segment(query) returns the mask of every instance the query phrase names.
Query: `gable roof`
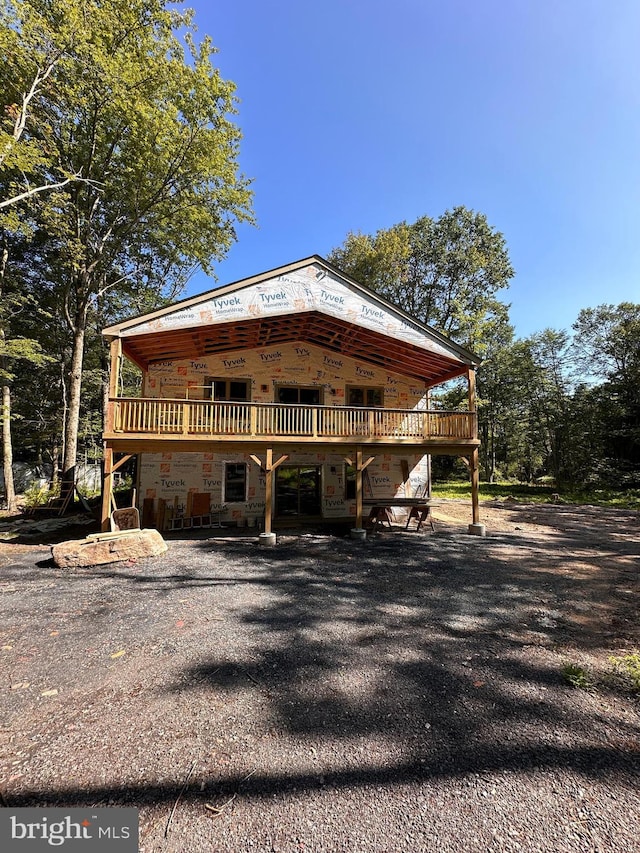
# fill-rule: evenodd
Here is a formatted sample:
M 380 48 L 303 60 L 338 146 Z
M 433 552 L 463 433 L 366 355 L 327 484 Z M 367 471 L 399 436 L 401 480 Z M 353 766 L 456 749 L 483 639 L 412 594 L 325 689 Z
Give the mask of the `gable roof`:
M 151 362 L 205 357 L 212 354 L 277 345 L 285 342 L 308 341 L 324 348 L 416 378 L 432 385 L 461 374 L 480 362 L 476 356 L 375 293 L 347 276 L 317 254 L 295 262 L 183 300 L 161 309 L 108 327 L 102 333 L 107 339 L 122 338 L 123 353 L 145 370 Z

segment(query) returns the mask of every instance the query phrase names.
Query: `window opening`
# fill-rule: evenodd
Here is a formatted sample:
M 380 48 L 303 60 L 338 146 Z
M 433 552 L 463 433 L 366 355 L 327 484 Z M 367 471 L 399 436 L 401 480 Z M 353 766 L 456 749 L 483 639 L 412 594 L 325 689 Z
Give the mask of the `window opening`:
M 309 387 L 301 386 L 280 386 L 276 388 L 276 394 L 277 402 L 288 405 L 321 405 L 321 391 L 320 387 L 314 386 Z
M 382 407 L 383 403 L 383 388 L 379 387 L 359 386 L 347 386 L 347 405 L 353 407 L 364 407 L 369 408 Z
M 224 470 L 224 489 L 223 502 L 242 502 L 246 501 L 247 488 L 247 467 L 245 463 L 225 463 Z
M 207 394 L 207 398 L 222 402 L 225 401 L 244 402 L 250 400 L 251 379 L 231 379 L 225 378 L 207 377 L 205 383 Z

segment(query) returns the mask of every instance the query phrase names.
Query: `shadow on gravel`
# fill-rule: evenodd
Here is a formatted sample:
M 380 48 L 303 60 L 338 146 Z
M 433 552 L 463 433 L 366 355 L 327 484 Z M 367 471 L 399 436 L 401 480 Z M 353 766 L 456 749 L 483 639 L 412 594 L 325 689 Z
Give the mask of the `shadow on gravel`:
M 337 770 L 326 777 L 317 773 L 286 775 L 262 773 L 217 779 L 203 791 L 200 784 L 185 787 L 182 783 L 101 786 L 85 788 L 61 787 L 41 792 L 25 792 L 12 795 L 8 804 L 13 808 L 32 806 L 48 807 L 63 804 L 68 807 L 89 805 L 96 807 L 101 805 L 120 806 L 170 805 L 179 797 L 181 801 L 208 802 L 215 796 L 224 797 L 238 793 L 245 797 L 270 797 L 287 793 L 335 790 L 365 786 L 399 785 L 414 782 L 423 782 L 457 775 L 490 773 L 494 771 L 513 771 L 570 769 L 591 779 L 605 779 L 615 774 L 618 783 L 637 787 L 638 775 L 637 761 L 628 756 L 616 755 L 609 749 L 597 748 L 578 750 L 532 750 L 528 752 L 514 752 L 493 748 L 487 752 L 475 751 L 454 761 L 446 757 L 441 766 L 426 767 L 420 759 L 391 766 L 387 765 L 373 768 Z
M 286 741 L 338 744 L 346 759 L 324 767 L 323 772 L 256 770 L 249 778 L 232 770 L 182 790 L 182 783 L 102 785 L 82 789 L 67 785 L 11 792 L 10 805 L 170 803 L 178 797 L 199 801 L 234 793 L 259 797 L 282 792 L 389 784 L 499 771 L 536 771 L 563 768 L 590 778 L 614 778 L 619 784 L 637 786 L 640 779 L 640 726 L 631 714 L 611 731 L 596 702 L 583 701 L 563 683 L 555 651 L 567 648 L 577 651 L 607 648 L 611 642 L 638 643 L 638 574 L 626 576 L 625 557 L 637 559 L 638 538 L 616 539 L 618 524 L 603 534 L 601 525 L 587 560 L 584 538 L 572 537 L 570 525 L 554 536 L 553 551 L 537 536 L 502 534 L 482 540 L 443 532 L 433 536 L 388 533 L 360 543 L 323 537 L 296 537 L 271 549 L 257 549 L 252 542 L 196 540 L 176 543 L 167 560 L 69 573 L 63 580 L 83 593 L 98 581 L 128 601 L 127 619 L 155 613 L 167 596 L 196 595 L 203 610 L 214 602 L 252 638 L 234 651 L 221 655 L 203 624 L 201 654 L 175 680 L 154 687 L 158 695 L 191 692 L 231 701 L 248 689 L 257 693 L 265 708 L 260 712 Z M 42 563 L 37 567 L 4 566 L 0 577 L 40 588 L 60 582 L 61 571 Z M 239 604 L 233 589 L 254 591 Z M 607 562 L 612 551 L 624 560 L 614 568 Z M 526 510 L 512 510 L 514 519 L 525 518 Z

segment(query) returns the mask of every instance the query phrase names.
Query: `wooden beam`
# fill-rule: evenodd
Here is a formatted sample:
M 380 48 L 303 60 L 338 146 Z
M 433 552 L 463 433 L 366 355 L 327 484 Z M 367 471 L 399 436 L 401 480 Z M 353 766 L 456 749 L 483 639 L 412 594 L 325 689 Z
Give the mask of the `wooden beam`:
M 288 455 L 282 455 L 279 459 L 274 462 L 273 457 L 273 449 L 270 447 L 266 449 L 266 459 L 263 468 L 265 472 L 265 510 L 264 533 L 272 533 L 273 507 L 273 472 L 285 461 L 289 458 Z M 257 459 L 253 455 L 252 459 Z
M 356 452 L 356 529 L 362 529 L 363 521 L 363 506 L 362 483 L 362 451 L 359 447 Z
M 261 459 L 257 456 L 253 454 L 250 454 L 250 457 L 261 470 L 263 473 L 265 470 L 265 468 L 263 464 Z
M 111 448 L 105 446 L 104 450 L 103 467 L 103 484 L 101 514 L 101 529 L 103 532 L 109 530 L 110 526 L 110 518 L 113 482 L 113 452 Z
M 363 472 L 375 459 L 375 456 L 372 456 L 362 463 L 362 468 Z
M 121 338 L 116 338 L 111 341 L 110 348 L 110 364 L 109 387 L 109 396 L 113 398 L 118 396 L 118 392 L 122 355 L 122 342 Z
M 308 452 L 310 447 L 319 452 L 341 453 L 342 448 L 353 449 L 353 437 L 343 438 L 302 438 L 298 436 L 277 438 L 269 435 L 258 439 L 254 436 L 204 437 L 194 435 L 187 438 L 178 433 L 150 437 L 146 434 L 127 434 L 117 433 L 104 436 L 110 447 L 117 453 L 205 452 L 225 453 L 236 452 L 246 453 L 250 449 L 276 445 L 290 452 Z M 474 447 L 479 445 L 478 439 L 431 439 L 427 440 L 414 438 L 400 439 L 390 437 L 383 440 L 361 438 L 362 446 L 377 453 L 392 452 L 414 452 L 422 454 L 468 456 Z
M 362 463 L 362 468 L 363 472 L 375 459 L 375 456 L 372 456 Z M 349 457 L 343 456 L 344 460 L 349 466 L 354 467 L 354 461 Z M 357 467 L 357 461 L 356 464 Z
M 472 515 L 473 523 L 477 525 L 480 521 L 479 504 L 479 457 L 478 450 L 476 447 L 469 458 L 471 471 L 472 508 Z
M 106 413 L 105 431 L 109 432 L 113 431 L 114 425 L 114 417 L 115 413 L 114 406 L 109 400 L 118 396 L 119 380 L 122 358 L 122 342 L 120 338 L 114 338 L 110 344 L 110 362 L 108 400 L 105 401 Z
M 411 497 L 410 493 L 411 489 L 410 484 L 410 480 L 409 467 L 408 460 L 402 458 L 400 461 L 403 480 L 404 494 L 407 498 Z
M 272 470 L 274 470 L 278 467 L 290 457 L 287 455 L 282 455 L 278 460 L 272 463 Z
M 116 463 L 113 463 L 111 468 L 112 472 L 116 471 L 132 458 L 134 454 L 126 454 L 123 458 L 119 459 Z
M 264 532 L 269 535 L 272 531 L 273 499 L 273 472 L 272 468 L 273 452 L 272 448 L 267 448 L 266 453 L 265 470 L 266 474 L 265 479 L 265 509 Z
M 467 372 L 468 386 L 468 407 L 469 411 L 476 412 L 476 374 L 474 368 L 469 368 Z
M 145 366 L 154 361 L 184 359 L 241 349 L 251 349 L 288 342 L 304 341 L 421 381 L 432 386 L 467 371 L 468 364 L 452 355 L 426 349 L 406 341 L 401 341 L 350 322 L 325 315 L 317 311 L 292 313 L 289 317 L 258 318 L 187 329 L 176 329 L 153 333 L 132 335 L 122 339 L 125 354 L 138 364 Z
M 363 452 L 361 446 L 356 449 L 355 471 L 356 473 L 356 529 L 362 529 L 363 523 L 363 472 L 376 457 L 372 456 L 363 461 Z

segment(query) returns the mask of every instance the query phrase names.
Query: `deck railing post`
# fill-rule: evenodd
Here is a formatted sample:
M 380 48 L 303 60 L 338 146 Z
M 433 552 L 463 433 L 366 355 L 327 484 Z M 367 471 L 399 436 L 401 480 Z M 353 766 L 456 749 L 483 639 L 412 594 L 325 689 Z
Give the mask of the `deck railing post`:
M 109 398 L 107 405 L 106 430 L 108 434 L 116 431 L 119 419 L 118 414 L 118 404 L 114 399 Z
M 369 437 L 373 437 L 375 433 L 375 428 L 374 411 L 370 410 L 368 413 L 368 433 Z

